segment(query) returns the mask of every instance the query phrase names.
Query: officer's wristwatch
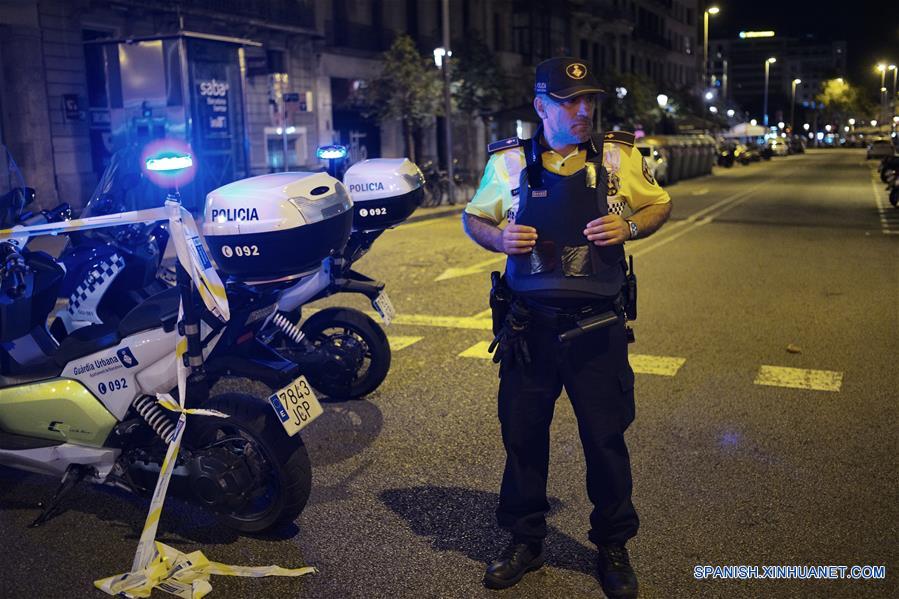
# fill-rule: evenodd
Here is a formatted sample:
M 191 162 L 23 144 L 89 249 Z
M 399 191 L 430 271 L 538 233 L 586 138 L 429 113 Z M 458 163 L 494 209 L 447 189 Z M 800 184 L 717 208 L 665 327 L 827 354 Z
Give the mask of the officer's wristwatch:
M 625 219 L 625 222 L 629 225 L 630 235 L 629 239 L 636 239 L 638 235 L 638 228 L 637 224 L 633 221 Z

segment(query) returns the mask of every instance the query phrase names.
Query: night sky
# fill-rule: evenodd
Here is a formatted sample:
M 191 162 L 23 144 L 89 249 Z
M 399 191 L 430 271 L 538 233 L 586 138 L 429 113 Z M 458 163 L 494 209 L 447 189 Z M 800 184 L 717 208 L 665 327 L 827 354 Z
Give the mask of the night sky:
M 881 61 L 899 64 L 899 0 L 849 0 L 842 2 L 825 1 L 761 0 L 722 0 L 706 2 L 706 6 L 717 5 L 722 11 L 710 19 L 710 38 L 736 37 L 740 30 L 773 30 L 779 35 L 798 37 L 810 34 L 823 41 L 845 40 L 848 45 L 847 76 L 850 82 L 870 89 L 874 94 L 879 86 L 879 75 L 873 66 Z

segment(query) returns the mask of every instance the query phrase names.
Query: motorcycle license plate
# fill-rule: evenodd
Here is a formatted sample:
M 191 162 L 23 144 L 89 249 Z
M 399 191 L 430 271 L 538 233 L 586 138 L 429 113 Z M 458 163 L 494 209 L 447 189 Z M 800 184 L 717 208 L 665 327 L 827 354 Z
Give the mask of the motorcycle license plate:
M 385 291 L 381 291 L 377 297 L 372 302 L 373 306 L 379 314 L 384 322 L 385 326 L 389 326 L 391 322 L 396 316 L 396 311 L 389 297 Z
M 323 409 L 307 381 L 305 376 L 301 376 L 290 384 L 271 395 L 268 399 L 289 437 L 294 435 L 323 413 Z

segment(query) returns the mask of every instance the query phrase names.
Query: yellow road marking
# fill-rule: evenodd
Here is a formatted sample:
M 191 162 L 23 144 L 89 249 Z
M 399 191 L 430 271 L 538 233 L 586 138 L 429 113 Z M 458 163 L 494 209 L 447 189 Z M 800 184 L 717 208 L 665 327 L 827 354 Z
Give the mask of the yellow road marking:
M 662 356 L 634 354 L 629 356 L 630 364 L 635 373 L 665 376 L 675 376 L 686 360 L 686 358 Z
M 399 351 L 421 340 L 424 337 L 418 336 L 408 336 L 392 335 L 388 337 L 389 344 L 391 351 Z
M 423 326 L 492 331 L 492 320 L 487 318 L 465 317 L 407 314 L 399 314 L 392 320 L 392 324 L 408 325 L 413 326 Z M 366 311 L 365 313 L 373 318 L 380 318 L 375 311 Z
M 838 371 L 816 370 L 763 365 L 760 369 L 754 383 L 760 385 L 805 389 L 824 391 L 839 392 L 841 388 L 843 373 Z
M 492 314 L 492 310 L 491 308 L 487 308 L 487 309 L 480 312 L 476 314 L 472 317 L 477 319 L 482 318 L 490 318 Z
M 485 359 L 491 359 L 492 355 L 487 351 L 490 344 L 488 341 L 481 341 L 457 355 L 461 357 Z

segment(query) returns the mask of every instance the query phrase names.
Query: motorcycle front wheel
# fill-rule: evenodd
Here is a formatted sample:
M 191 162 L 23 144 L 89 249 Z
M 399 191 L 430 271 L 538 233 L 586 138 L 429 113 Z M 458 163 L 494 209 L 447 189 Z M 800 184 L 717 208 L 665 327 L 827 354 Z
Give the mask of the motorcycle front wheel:
M 228 418 L 208 416 L 193 416 L 185 433 L 185 446 L 192 450 L 194 457 L 190 464 L 194 500 L 218 515 L 222 523 L 243 533 L 258 533 L 298 518 L 309 498 L 312 480 L 309 456 L 300 437 L 287 435 L 272 409 L 264 399 L 243 393 L 225 393 L 211 398 L 201 407 L 226 413 Z
M 305 373 L 313 387 L 330 397 L 339 400 L 360 398 L 373 392 L 386 378 L 391 362 L 391 351 L 387 337 L 383 330 L 373 319 L 356 309 L 332 307 L 316 312 L 302 324 L 301 329 L 316 350 L 325 356 L 327 366 Z

